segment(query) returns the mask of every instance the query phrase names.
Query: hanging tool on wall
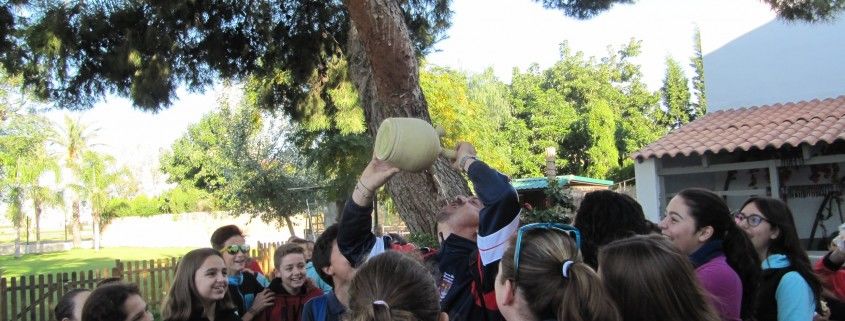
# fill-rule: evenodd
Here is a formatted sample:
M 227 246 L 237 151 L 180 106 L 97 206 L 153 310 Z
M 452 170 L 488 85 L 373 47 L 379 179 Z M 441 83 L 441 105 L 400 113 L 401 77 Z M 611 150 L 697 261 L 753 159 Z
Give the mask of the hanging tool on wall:
M 823 233 L 822 241 L 826 240 L 827 236 L 826 229 L 823 222 L 831 218 L 833 214 L 834 206 L 835 205 L 840 220 L 840 224 L 845 223 L 845 219 L 843 219 L 842 206 L 842 194 L 840 190 L 828 191 L 825 196 L 816 214 L 814 222 L 811 231 L 807 249 L 816 249 L 813 245 L 815 238 L 815 234 L 818 227 L 821 226 Z M 816 246 L 821 250 L 827 250 L 827 243 L 823 242 Z

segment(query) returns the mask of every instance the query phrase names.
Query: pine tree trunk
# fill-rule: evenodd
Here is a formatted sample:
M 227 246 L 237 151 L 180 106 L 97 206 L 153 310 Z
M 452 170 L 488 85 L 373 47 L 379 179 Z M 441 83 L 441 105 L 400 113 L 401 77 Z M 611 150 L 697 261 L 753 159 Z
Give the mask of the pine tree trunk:
M 351 76 L 358 90 L 364 110 L 369 133 L 374 136 L 382 120 L 391 117 L 413 117 L 431 121 L 419 82 L 418 63 L 398 1 L 388 0 L 346 0 L 345 3 L 350 14 L 351 22 L 347 51 Z M 436 233 L 435 216 L 445 201 L 460 195 L 466 195 L 470 193 L 467 183 L 459 173 L 451 168 L 446 158 L 440 157 L 431 169 L 420 173 L 398 173 L 388 184 L 388 189 L 399 213 L 411 232 Z
M 81 244 L 81 238 L 80 209 L 80 205 L 79 201 L 74 200 L 72 204 L 72 215 L 71 220 L 72 230 L 73 248 L 80 248 Z

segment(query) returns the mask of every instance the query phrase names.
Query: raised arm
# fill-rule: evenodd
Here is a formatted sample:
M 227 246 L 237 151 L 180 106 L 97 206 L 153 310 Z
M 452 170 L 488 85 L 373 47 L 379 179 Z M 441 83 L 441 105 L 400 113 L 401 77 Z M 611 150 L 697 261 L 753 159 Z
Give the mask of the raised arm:
M 371 229 L 372 219 L 371 215 L 373 210 L 372 203 L 375 192 L 400 170 L 389 163 L 373 158 L 362 173 L 354 189 L 351 199 L 346 202 L 340 219 L 337 242 L 341 252 L 350 263 L 352 267 L 359 267 L 374 250 L 380 250 L 373 247 L 379 247 L 382 252 L 385 246 L 373 233 Z

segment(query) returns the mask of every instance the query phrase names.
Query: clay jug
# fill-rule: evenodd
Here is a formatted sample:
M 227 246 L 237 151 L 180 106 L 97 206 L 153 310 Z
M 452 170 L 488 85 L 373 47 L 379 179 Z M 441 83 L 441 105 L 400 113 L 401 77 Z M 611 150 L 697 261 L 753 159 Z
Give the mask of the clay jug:
M 404 171 L 417 172 L 430 168 L 440 153 L 447 157 L 454 159 L 455 155 L 453 150 L 441 148 L 440 139 L 443 133 L 441 128 L 439 133 L 432 125 L 422 119 L 414 118 L 386 118 L 381 124 L 377 132 L 374 149 L 375 157 L 379 159 L 390 163 Z

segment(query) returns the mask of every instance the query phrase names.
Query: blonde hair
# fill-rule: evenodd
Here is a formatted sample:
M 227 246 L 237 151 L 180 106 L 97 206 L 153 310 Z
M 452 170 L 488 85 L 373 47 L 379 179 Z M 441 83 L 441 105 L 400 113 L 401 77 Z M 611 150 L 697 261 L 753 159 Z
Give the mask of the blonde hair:
M 437 321 L 440 313 L 439 297 L 433 278 L 419 261 L 400 253 L 388 251 L 370 259 L 358 270 L 350 285 L 349 292 L 350 321 Z
M 171 321 L 185 321 L 190 319 L 192 315 L 203 312 L 203 306 L 196 289 L 195 276 L 196 273 L 208 257 L 217 256 L 222 259 L 222 255 L 216 250 L 209 248 L 203 248 L 190 251 L 184 256 L 178 264 L 174 280 L 166 297 L 161 312 L 162 320 Z M 228 289 L 222 300 L 217 302 L 217 309 L 234 309 L 235 305 L 231 300 Z
M 521 245 L 518 278 L 514 263 L 514 255 L 517 244 L 515 238 L 511 238 L 509 247 L 505 252 L 501 261 L 501 282 L 508 280 L 514 281 L 517 289 L 523 294 L 529 309 L 539 319 L 553 318 L 561 320 L 588 321 L 586 320 L 620 321 L 621 319 L 615 305 L 601 285 L 601 281 L 595 271 L 582 261 L 575 241 L 567 234 L 560 231 L 549 229 L 533 229 L 524 231 Z M 563 275 L 565 269 L 567 274 Z

